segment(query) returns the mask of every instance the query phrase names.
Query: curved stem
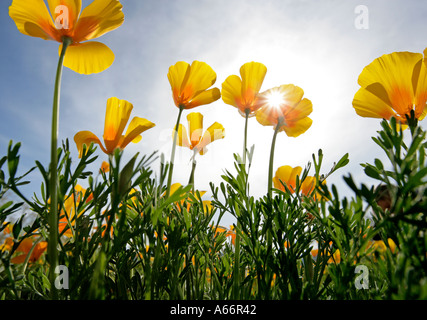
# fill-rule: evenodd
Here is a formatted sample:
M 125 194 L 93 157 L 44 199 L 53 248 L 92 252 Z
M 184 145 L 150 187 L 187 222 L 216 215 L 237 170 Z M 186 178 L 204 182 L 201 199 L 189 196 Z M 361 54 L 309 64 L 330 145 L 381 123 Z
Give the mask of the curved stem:
M 178 138 L 178 129 L 182 112 L 185 109 L 181 106 L 180 105 L 176 124 L 175 129 L 173 140 L 172 150 L 171 154 L 171 158 L 169 166 L 168 177 L 167 187 L 166 194 L 166 198 L 169 197 L 170 193 L 170 189 L 172 180 L 173 169 L 174 163 L 175 154 L 177 138 Z
M 58 293 L 55 284 L 55 271 L 59 263 L 58 252 L 58 201 L 57 184 L 58 186 L 57 167 L 58 162 L 57 149 L 59 113 L 60 89 L 62 76 L 63 62 L 66 50 L 72 41 L 70 38 L 64 38 L 62 48 L 58 62 L 55 81 L 52 117 L 51 148 L 51 157 L 50 172 L 51 174 L 49 183 L 50 187 L 50 197 L 51 203 L 49 219 L 49 231 L 48 254 L 50 266 L 49 278 L 51 285 L 51 299 L 58 299 Z

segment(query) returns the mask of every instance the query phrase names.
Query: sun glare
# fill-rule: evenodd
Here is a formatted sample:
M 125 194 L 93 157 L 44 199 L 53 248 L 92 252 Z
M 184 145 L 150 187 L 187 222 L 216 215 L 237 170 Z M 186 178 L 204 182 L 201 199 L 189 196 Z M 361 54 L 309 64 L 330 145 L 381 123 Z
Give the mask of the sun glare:
M 272 91 L 271 94 L 270 92 L 266 98 L 269 106 L 277 108 L 284 103 L 284 99 L 282 94 L 278 91 Z

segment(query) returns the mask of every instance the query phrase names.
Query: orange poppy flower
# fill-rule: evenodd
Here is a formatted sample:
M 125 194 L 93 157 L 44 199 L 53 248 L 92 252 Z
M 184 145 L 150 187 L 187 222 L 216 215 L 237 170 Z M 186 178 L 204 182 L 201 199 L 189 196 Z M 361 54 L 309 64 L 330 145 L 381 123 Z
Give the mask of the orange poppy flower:
M 81 0 L 48 0 L 48 9 L 43 0 L 13 0 L 9 10 L 9 15 L 14 21 L 19 31 L 23 34 L 48 40 L 53 40 L 62 43 L 66 37 L 72 40 L 64 58 L 64 65 L 76 72 L 85 74 L 98 73 L 108 68 L 114 62 L 114 53 L 105 45 L 99 42 L 89 41 L 99 37 L 119 27 L 125 21 L 121 3 L 117 0 L 95 0 L 81 11 L 82 5 Z M 63 49 L 61 44 L 59 52 Z
M 256 111 L 263 105 L 259 98 L 259 92 L 268 69 L 262 63 L 254 62 L 249 62 L 241 66 L 240 73 L 241 77 L 236 75 L 232 75 L 226 78 L 222 85 L 221 95 L 224 102 L 237 108 L 240 114 L 245 117 L 247 112 L 249 117 L 254 116 Z
M 421 53 L 404 52 L 394 52 L 390 54 L 386 54 L 376 59 L 363 69 L 362 73 L 359 75 L 358 82 L 361 87 L 356 93 L 353 100 L 353 106 L 357 114 L 363 117 L 380 118 L 388 120 L 393 116 L 405 129 L 407 120 L 406 117 L 413 110 L 417 119 L 421 120 L 425 117 L 427 110 L 427 68 L 423 61 L 423 57 Z M 423 52 L 426 56 L 427 49 Z
M 174 65 L 169 68 L 168 77 L 170 83 L 175 104 L 179 108 L 186 109 L 190 109 L 198 106 L 212 103 L 220 98 L 220 90 L 217 88 L 207 89 L 215 83 L 216 79 L 216 74 L 210 66 L 204 62 L 194 61 L 191 65 L 183 61 L 179 61 Z
M 143 132 L 155 126 L 155 124 L 143 118 L 134 117 L 131 121 L 124 136 L 123 134 L 122 134 L 129 119 L 133 106 L 131 103 L 125 100 L 120 100 L 114 97 L 108 99 L 105 119 L 103 140 L 105 144 L 105 148 L 96 135 L 89 131 L 80 131 L 73 137 L 77 147 L 81 158 L 83 150 L 83 145 L 89 146 L 92 142 L 97 143 L 106 154 L 113 154 L 115 149 L 119 147 L 122 151 L 130 142 L 136 143 L 140 141 L 142 137 L 139 135 Z
M 278 131 L 285 131 L 288 136 L 292 137 L 296 137 L 308 130 L 312 123 L 312 121 L 308 116 L 312 111 L 312 104 L 310 100 L 306 98 L 303 98 L 304 92 L 301 88 L 292 84 L 288 84 L 273 88 L 261 93 L 261 98 L 262 106 L 255 115 L 259 123 L 265 126 L 273 126 L 275 130 L 278 125 L 279 125 Z
M 33 247 L 33 240 L 29 238 L 24 238 L 21 242 L 16 250 L 17 252 L 21 252 L 22 254 L 15 257 L 11 259 L 11 262 L 17 264 L 24 263 L 28 255 Z M 41 255 L 46 251 L 47 247 L 47 242 L 45 241 L 41 241 L 35 245 L 28 260 L 30 263 L 35 262 L 40 259 Z
M 103 161 L 101 165 L 100 170 L 101 173 L 105 173 L 109 172 L 110 168 L 110 166 L 108 162 L 104 161 Z

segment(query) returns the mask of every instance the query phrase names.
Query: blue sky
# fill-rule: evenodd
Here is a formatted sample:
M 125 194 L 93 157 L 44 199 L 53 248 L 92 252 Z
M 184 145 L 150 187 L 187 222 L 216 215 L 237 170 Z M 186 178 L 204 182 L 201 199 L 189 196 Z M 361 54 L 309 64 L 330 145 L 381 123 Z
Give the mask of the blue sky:
M 76 159 L 78 154 L 73 141 L 74 134 L 81 130 L 89 130 L 102 137 L 106 100 L 113 96 L 130 101 L 134 106 L 132 116 L 139 116 L 156 123 L 156 127 L 144 133 L 141 143 L 132 144 L 125 149 L 125 157 L 131 157 L 136 151 L 146 155 L 157 149 L 169 159 L 171 149 L 171 133 L 179 110 L 174 106 L 167 77 L 168 68 L 178 61 L 204 61 L 214 69 L 217 75 L 216 87 L 220 88 L 227 76 L 238 73 L 241 65 L 250 61 L 263 62 L 268 70 L 261 90 L 284 84 L 291 83 L 301 87 L 313 104 L 313 125 L 307 132 L 296 138 L 289 138 L 283 132 L 277 136 L 274 168 L 284 165 L 304 167 L 320 147 L 324 153 L 324 173 L 345 153 L 349 153 L 350 164 L 328 179 L 328 183 L 335 183 L 344 196 L 348 191 L 341 177 L 350 172 L 358 182 L 373 182 L 364 176 L 360 163 L 371 162 L 376 158 L 385 158 L 371 139 L 380 127 L 380 120 L 357 117 L 352 105 L 352 99 L 358 88 L 357 79 L 363 68 L 380 55 L 397 51 L 423 52 L 427 45 L 424 35 L 426 28 L 427 5 L 424 1 L 408 0 L 343 1 L 335 0 L 262 0 L 174 0 L 122 0 L 125 21 L 122 26 L 98 39 L 114 51 L 116 58 L 112 66 L 100 74 L 85 76 L 64 68 L 61 95 L 59 140 L 69 138 Z M 0 6 L 0 36 L 3 44 L 0 50 L 0 157 L 6 153 L 9 140 L 22 143 L 20 173 L 24 173 L 38 160 L 47 166 L 49 162 L 51 111 L 54 79 L 58 56 L 58 43 L 22 35 L 8 15 L 8 8 L 12 1 L 2 0 Z M 205 128 L 217 120 L 225 127 L 226 137 L 209 145 L 207 155 L 199 156 L 195 182 L 198 189 L 209 191 L 209 181 L 219 185 L 224 169 L 233 170 L 233 152 L 242 152 L 244 120 L 233 107 L 219 100 L 214 103 L 191 110 L 203 113 Z M 250 191 L 255 196 L 264 195 L 267 189 L 268 158 L 273 132 L 272 127 L 263 127 L 253 117 L 249 122 L 248 146 L 255 145 L 255 153 L 250 175 Z M 187 183 L 191 168 L 190 159 L 192 153 L 188 149 L 178 148 L 173 182 Z M 368 29 L 358 29 L 355 24 L 359 15 L 354 9 L 363 4 L 368 10 Z M 29 192 L 40 192 L 40 174 L 35 172 L 28 177 L 32 182 L 25 190 Z M 98 149 L 99 163 L 107 157 Z M 192 111 L 185 111 L 183 119 L 185 124 L 187 114 Z M 92 2 L 83 0 L 83 7 Z M 158 169 L 158 161 L 152 168 Z

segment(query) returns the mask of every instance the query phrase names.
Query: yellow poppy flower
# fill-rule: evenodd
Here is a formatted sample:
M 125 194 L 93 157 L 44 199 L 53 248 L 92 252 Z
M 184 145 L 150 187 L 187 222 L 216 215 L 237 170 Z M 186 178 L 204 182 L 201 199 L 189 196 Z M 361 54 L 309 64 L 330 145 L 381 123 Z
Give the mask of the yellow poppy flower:
M 292 193 L 294 193 L 296 188 L 296 182 L 297 176 L 301 176 L 302 168 L 298 166 L 294 168 L 290 166 L 286 165 L 278 168 L 274 177 L 273 178 L 273 183 L 275 188 L 281 190 L 285 192 L 286 190 L 281 182 L 287 185 L 287 186 Z M 304 180 L 300 185 L 301 193 L 308 196 L 313 192 L 316 182 L 315 177 L 307 176 Z
M 210 66 L 204 62 L 194 61 L 191 65 L 183 61 L 179 61 L 174 65 L 169 68 L 168 77 L 170 83 L 175 104 L 179 108 L 186 109 L 190 109 L 198 106 L 212 103 L 220 98 L 220 90 L 217 88 L 207 89 L 215 83 L 216 79 L 216 74 Z
M 358 82 L 361 87 L 356 93 L 353 100 L 353 107 L 358 115 L 364 117 L 380 118 L 388 120 L 392 117 L 395 117 L 397 121 L 405 127 L 406 121 L 406 115 L 410 115 L 411 110 L 414 110 L 415 116 L 418 120 L 422 120 L 426 114 L 427 90 L 427 68 L 423 61 L 423 57 L 421 53 L 403 52 L 395 52 L 390 54 L 386 54 L 376 59 L 363 69 L 362 73 L 359 75 Z
M 277 131 L 285 131 L 288 136 L 292 137 L 296 137 L 303 133 L 310 128 L 312 121 L 308 116 L 312 111 L 312 104 L 310 100 L 306 98 L 303 98 L 304 92 L 301 88 L 292 84 L 288 84 L 270 89 L 260 94 L 261 96 L 262 106 L 255 115 L 259 123 L 265 126 L 273 126 L 275 130 L 278 124 L 280 126 Z
M 100 168 L 100 172 L 102 173 L 106 173 L 110 171 L 110 166 L 108 162 L 104 161 L 103 161 Z
M 210 143 L 216 140 L 225 138 L 225 130 L 223 126 L 217 122 L 213 124 L 207 129 L 203 135 L 203 115 L 200 113 L 193 113 L 188 114 L 187 118 L 190 132 L 189 133 L 189 140 L 188 138 L 187 131 L 185 127 L 181 124 L 179 125 L 178 130 L 178 139 L 176 139 L 177 145 L 189 148 L 196 153 L 198 152 L 202 155 L 207 152 L 206 146 Z
M 12 237 L 8 237 L 4 240 L 3 244 L 0 245 L 0 252 L 7 251 L 11 251 L 13 246 L 14 242 Z
M 188 212 L 189 211 L 192 204 L 194 203 L 192 199 L 187 196 L 185 197 L 187 198 L 180 200 L 181 201 L 174 203 L 177 205 L 177 209 L 180 213 L 181 212 L 181 208 L 185 206 L 183 205 L 186 204 L 186 208 Z M 212 211 L 212 208 L 211 201 L 207 200 L 203 200 L 202 203 L 203 207 L 203 211 L 204 213 L 208 213 Z M 178 189 L 183 186 L 179 183 L 175 183 L 171 185 L 171 195 L 172 195 L 179 190 Z M 202 197 L 206 192 L 207 191 L 199 191 L 200 197 Z M 190 191 L 192 194 L 196 196 L 196 192 Z M 179 196 L 183 196 L 186 194 L 184 193 Z M 166 193 L 163 193 L 164 197 Z
M 122 134 L 126 125 L 129 120 L 133 105 L 129 102 L 125 100 L 120 100 L 114 96 L 107 101 L 107 103 L 103 139 L 105 144 L 105 148 L 98 137 L 90 131 L 80 131 L 73 137 L 79 151 L 79 157 L 82 157 L 83 145 L 89 146 L 92 142 L 97 143 L 106 154 L 112 154 L 116 148 L 120 148 L 122 150 L 131 142 L 138 143 L 141 139 L 141 133 L 155 126 L 155 124 L 143 118 L 134 117 L 131 121 L 124 136 L 123 134 Z
M 245 117 L 247 112 L 249 117 L 254 116 L 256 111 L 263 105 L 259 98 L 259 92 L 267 71 L 267 68 L 262 63 L 254 62 L 249 62 L 241 66 L 240 71 L 241 78 L 236 75 L 232 75 L 226 78 L 222 85 L 221 95 L 224 102 L 237 108 L 240 114 Z
M 119 27 L 125 21 L 121 3 L 117 0 L 95 0 L 82 10 L 81 0 L 47 0 L 49 10 L 43 0 L 13 0 L 9 10 L 9 15 L 14 21 L 19 31 L 23 34 L 48 40 L 53 40 L 62 43 L 64 38 L 68 38 L 72 41 L 65 54 L 64 65 L 76 72 L 85 74 L 98 73 L 108 68 L 114 62 L 114 53 L 105 45 L 99 42 L 89 41 L 99 37 L 106 33 Z M 61 44 L 59 51 L 63 50 Z
M 75 193 L 68 197 L 64 200 L 64 204 L 60 214 L 60 218 L 58 222 L 58 231 L 60 235 L 64 235 L 68 237 L 73 237 L 73 232 L 71 228 L 68 228 L 69 222 L 73 227 L 75 224 L 75 212 L 76 206 L 78 206 L 87 191 L 79 185 L 76 185 L 75 189 Z M 87 197 L 86 202 L 93 200 L 93 195 L 91 194 Z

